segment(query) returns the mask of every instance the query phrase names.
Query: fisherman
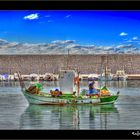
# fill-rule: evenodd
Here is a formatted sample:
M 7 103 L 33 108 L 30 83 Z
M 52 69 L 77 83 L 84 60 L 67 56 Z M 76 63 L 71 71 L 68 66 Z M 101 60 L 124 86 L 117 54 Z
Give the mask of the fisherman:
M 57 92 L 57 97 L 58 97 L 62 95 L 62 92 L 58 90 L 60 89 L 55 89 L 56 94 Z
M 94 80 L 90 83 L 89 84 L 89 96 L 98 95 L 99 95 L 99 93 L 98 88 L 97 90 L 94 86 L 95 82 Z
M 78 85 L 80 81 L 79 74 L 81 72 L 78 72 L 78 74 L 74 79 L 74 85 Z
M 62 95 L 62 92 L 58 90 L 60 89 L 55 89 L 55 91 L 50 90 L 50 92 L 53 98 L 54 97 L 58 97 Z
M 74 79 L 75 90 L 77 91 L 77 95 L 76 95 L 76 91 L 74 96 L 78 96 L 79 96 L 80 88 L 80 78 L 79 77 L 80 71 L 78 71 L 78 73 L 76 74 L 78 74 Z

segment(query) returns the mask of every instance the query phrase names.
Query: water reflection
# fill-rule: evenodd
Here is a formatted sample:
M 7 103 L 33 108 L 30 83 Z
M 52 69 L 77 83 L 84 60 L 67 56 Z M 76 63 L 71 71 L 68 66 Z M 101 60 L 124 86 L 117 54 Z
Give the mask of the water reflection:
M 130 80 L 126 81 L 108 81 L 107 83 L 110 90 L 114 93 L 120 89 L 120 96 L 117 102 L 115 102 L 115 106 L 110 105 L 94 106 L 44 106 L 32 105 L 28 106 L 28 103 L 23 95 L 19 86 L 19 82 L 0 82 L 0 113 L 1 111 L 0 118 L 0 129 L 30 129 L 74 129 L 100 129 L 98 130 L 105 129 L 140 129 L 140 123 L 139 119 L 140 113 L 139 109 L 140 107 L 140 80 Z M 42 82 L 45 92 L 49 91 L 49 90 L 57 87 L 59 83 L 53 81 L 51 82 Z M 88 81 L 83 81 L 85 82 L 81 82 L 81 88 L 88 88 Z M 100 82 L 96 81 L 96 86 L 100 88 Z M 27 87 L 31 83 L 26 82 Z M 25 107 L 27 109 L 24 111 Z M 104 83 L 101 84 L 104 85 Z
M 117 109 L 114 105 L 108 105 L 94 106 L 90 105 L 82 106 L 49 106 L 33 105 L 29 105 L 23 114 L 21 115 L 20 120 L 20 129 L 108 129 L 108 121 L 107 121 L 110 117 L 114 117 L 114 120 L 118 120 L 119 118 L 119 113 Z
M 128 87 L 130 87 L 135 88 L 140 86 L 140 80 L 129 80 L 127 86 Z
M 123 88 L 127 87 L 129 82 L 127 81 L 106 81 L 107 88 L 108 87 L 114 87 L 119 88 Z M 99 83 L 103 86 L 104 84 L 105 86 L 105 82 L 100 82 L 102 83 L 98 82 Z
M 19 82 L 9 81 L 0 81 L 0 87 L 15 87 L 19 86 Z

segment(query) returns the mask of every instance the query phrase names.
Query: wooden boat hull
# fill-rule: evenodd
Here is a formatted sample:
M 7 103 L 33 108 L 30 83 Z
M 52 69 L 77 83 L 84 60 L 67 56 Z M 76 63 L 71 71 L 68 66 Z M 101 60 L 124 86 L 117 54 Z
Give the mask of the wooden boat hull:
M 118 99 L 119 95 L 113 95 L 105 97 L 98 98 L 94 98 L 93 100 L 93 98 L 79 99 L 62 99 L 58 97 L 49 97 L 42 95 L 32 94 L 27 92 L 23 92 L 23 93 L 25 97 L 31 105 L 32 104 L 47 105 L 60 105 L 73 104 L 75 105 L 90 104 L 96 105 L 101 104 L 112 104 Z

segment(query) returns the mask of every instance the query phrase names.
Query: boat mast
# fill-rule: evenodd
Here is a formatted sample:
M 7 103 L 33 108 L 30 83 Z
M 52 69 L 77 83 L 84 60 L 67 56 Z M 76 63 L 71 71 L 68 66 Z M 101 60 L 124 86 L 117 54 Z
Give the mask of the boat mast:
M 80 85 L 79 74 L 80 72 L 78 70 L 77 82 L 77 95 L 79 98 L 80 89 Z
M 17 74 L 19 80 L 20 86 L 23 92 L 25 88 L 26 91 L 26 87 L 24 82 L 22 78 L 20 73 L 18 71 Z
M 106 54 L 105 68 L 105 88 L 106 86 L 107 74 L 107 67 L 108 59 Z
M 102 80 L 104 69 L 104 56 L 101 56 L 101 62 L 100 75 L 100 89 L 101 91 L 102 84 Z

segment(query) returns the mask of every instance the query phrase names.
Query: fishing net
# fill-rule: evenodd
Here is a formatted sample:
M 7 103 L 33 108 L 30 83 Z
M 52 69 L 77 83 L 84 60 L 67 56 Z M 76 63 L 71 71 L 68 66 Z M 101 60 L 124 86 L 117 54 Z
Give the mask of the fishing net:
M 104 96 L 110 95 L 110 93 L 106 86 L 105 85 L 102 89 L 101 87 L 101 95 Z
M 43 88 L 42 84 L 38 83 L 37 83 L 33 85 L 37 87 L 39 91 L 43 90 Z

